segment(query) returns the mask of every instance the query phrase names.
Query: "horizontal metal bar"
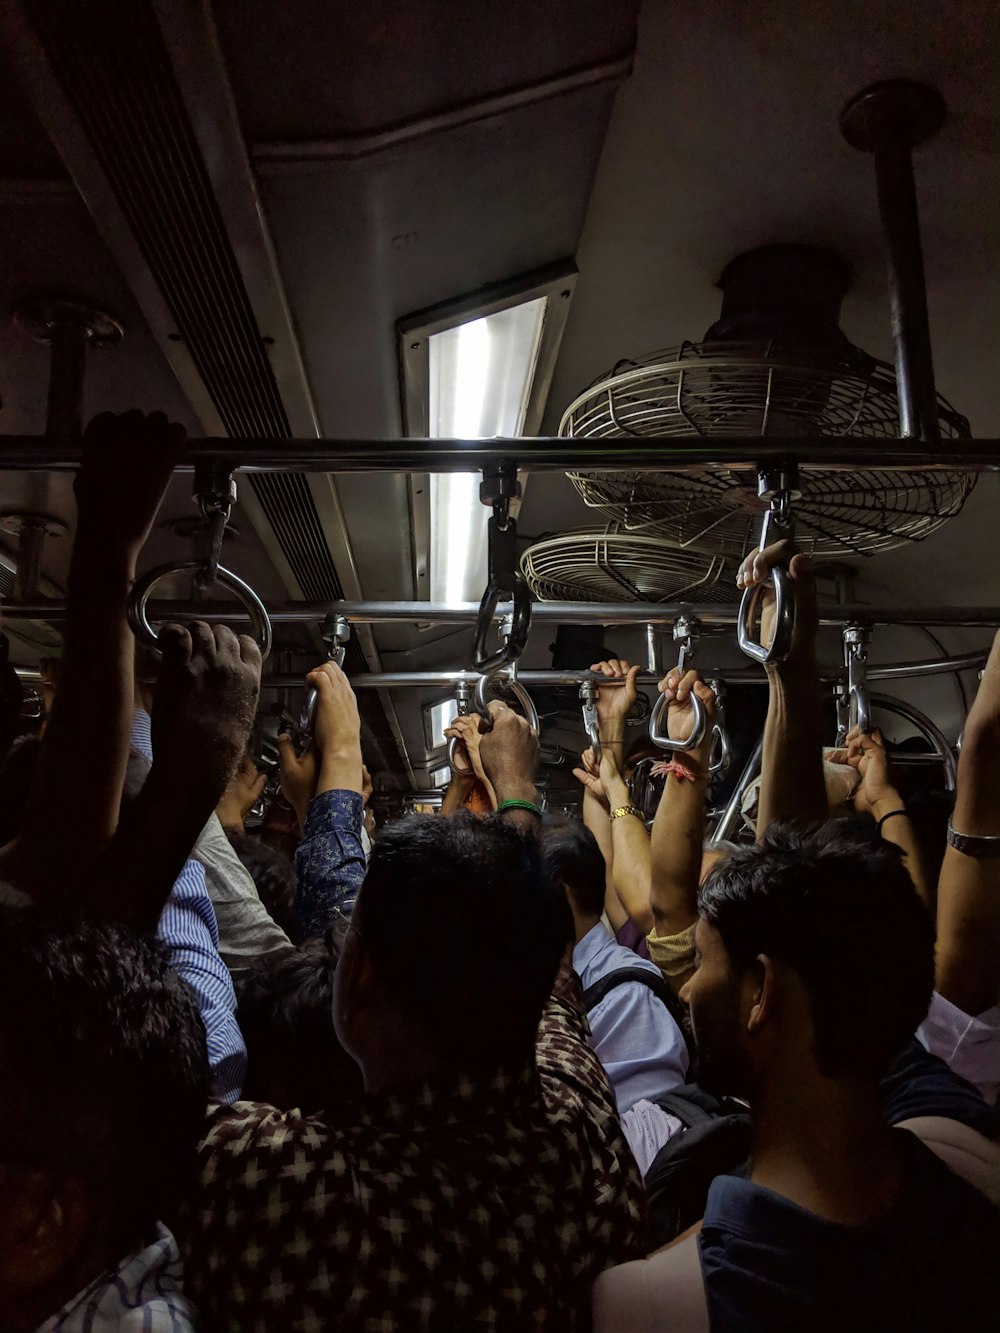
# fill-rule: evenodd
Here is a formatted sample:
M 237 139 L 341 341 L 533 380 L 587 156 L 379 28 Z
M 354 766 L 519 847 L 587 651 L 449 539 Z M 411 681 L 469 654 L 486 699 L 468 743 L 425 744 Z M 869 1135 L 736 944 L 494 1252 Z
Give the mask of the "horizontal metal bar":
M 352 685 L 357 689 L 447 688 L 463 681 L 475 684 L 480 676 L 475 671 L 457 670 L 440 670 L 361 673 L 352 676 Z M 986 650 L 949 658 L 922 659 L 911 663 L 895 663 L 869 666 L 867 673 L 869 680 L 900 679 L 974 669 L 982 666 L 987 656 Z M 620 687 L 624 682 L 581 670 L 525 669 L 517 671 L 516 682 L 527 687 L 577 687 L 584 682 L 594 682 L 602 686 Z M 705 679 L 718 679 L 731 684 L 767 684 L 765 672 L 752 668 L 709 667 L 698 664 L 698 668 Z M 272 688 L 291 688 L 304 686 L 304 677 L 285 673 L 265 677 L 264 686 Z M 829 683 L 847 679 L 844 668 L 821 669 L 822 678 Z M 640 685 L 656 685 L 663 676 L 642 671 L 637 678 Z M 501 684 L 507 680 L 507 672 L 500 672 L 496 678 Z
M 532 608 L 533 623 L 672 626 L 680 615 L 696 618 L 702 627 L 730 627 L 736 624 L 739 607 L 710 604 L 535 602 Z M 302 602 L 269 607 L 270 619 L 276 624 L 320 622 L 331 614 L 341 615 L 354 624 L 405 622 L 416 624 L 475 624 L 479 603 L 438 603 L 419 601 Z M 870 624 L 979 627 L 994 628 L 1000 625 L 1000 607 L 908 607 L 894 608 L 844 605 L 820 608 L 820 624 L 839 627 L 854 622 Z M 205 619 L 211 621 L 239 622 L 247 619 L 245 613 L 236 602 L 187 603 L 157 601 L 147 609 L 151 621 Z M 58 621 L 65 617 L 65 601 L 55 600 L 28 604 L 3 603 L 4 618 Z M 512 610 L 510 603 L 500 603 L 494 611 L 494 620 L 499 621 Z
M 967 470 L 976 472 L 1000 470 L 1000 440 L 955 439 L 932 446 L 913 439 L 824 437 L 793 443 L 787 439 L 751 437 L 583 438 L 538 437 L 501 440 L 325 439 L 276 440 L 207 438 L 189 440 L 179 471 L 190 471 L 200 459 L 224 463 L 236 470 L 271 472 L 470 472 L 502 460 L 514 460 L 524 471 L 668 471 L 712 464 L 731 469 L 754 469 L 759 465 L 796 461 L 800 466 L 842 471 L 875 468 L 884 473 L 899 470 Z M 80 448 L 38 436 L 0 435 L 0 469 L 67 471 L 79 467 Z

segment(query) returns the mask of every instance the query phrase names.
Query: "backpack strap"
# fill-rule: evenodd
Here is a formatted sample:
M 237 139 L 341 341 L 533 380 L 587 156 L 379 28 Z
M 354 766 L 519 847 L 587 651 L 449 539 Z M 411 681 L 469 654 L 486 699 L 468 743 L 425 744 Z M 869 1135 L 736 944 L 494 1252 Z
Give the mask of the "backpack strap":
M 687 1024 L 687 1016 L 685 1006 L 659 971 L 636 966 L 627 966 L 612 971 L 587 988 L 583 993 L 585 1012 L 590 1013 L 608 994 L 619 986 L 634 982 L 644 985 L 660 999 L 681 1031 L 688 1049 L 689 1055 L 693 1057 L 693 1047 Z

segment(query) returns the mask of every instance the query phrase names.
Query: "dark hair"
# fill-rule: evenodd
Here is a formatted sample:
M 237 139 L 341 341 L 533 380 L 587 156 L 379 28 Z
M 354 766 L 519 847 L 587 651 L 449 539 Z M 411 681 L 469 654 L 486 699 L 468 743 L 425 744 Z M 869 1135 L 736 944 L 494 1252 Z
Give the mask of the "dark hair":
M 582 822 L 560 815 L 547 814 L 543 823 L 542 835 L 543 865 L 546 876 L 551 884 L 571 893 L 579 911 L 591 915 L 600 915 L 604 908 L 606 880 L 606 865 L 598 844 L 592 832 Z
M 265 1101 L 285 1109 L 298 1108 L 309 1115 L 344 1103 L 363 1092 L 362 1072 L 338 1042 L 332 1021 L 333 978 L 340 951 L 332 935 L 307 941 L 299 948 L 284 950 L 257 960 L 240 984 L 238 1016 L 248 1052 L 248 1070 L 242 1093 L 247 1099 Z
M 735 966 L 745 968 L 761 953 L 787 964 L 799 974 L 811 999 L 817 1063 L 826 1076 L 880 1078 L 927 1013 L 934 982 L 934 929 L 929 913 L 918 897 L 897 848 L 851 822 L 837 820 L 803 829 L 789 824 L 773 824 L 757 846 L 736 848 L 709 873 L 699 893 L 699 914 L 718 931 Z
M 124 1253 L 153 1221 L 168 1217 L 191 1180 L 208 1098 L 208 1070 L 204 1031 L 193 995 L 167 962 L 163 948 L 115 924 L 95 921 L 55 927 L 30 910 L 0 909 L 0 1138 L 4 1162 L 52 1169 L 83 1177 L 95 1196 L 103 1199 Z
M 414 815 L 386 826 L 375 844 L 354 915 L 380 984 L 394 1007 L 416 1016 L 451 1067 L 493 1066 L 525 1061 L 532 1051 L 539 1020 L 573 925 L 565 895 L 547 882 L 537 836 L 523 832 L 503 816 L 477 817 L 461 810 L 450 818 Z
M 233 828 L 224 828 L 225 833 L 238 858 L 253 880 L 260 898 L 269 914 L 293 943 L 299 943 L 304 936 L 295 911 L 296 887 L 296 874 L 294 864 L 286 855 L 255 837 Z

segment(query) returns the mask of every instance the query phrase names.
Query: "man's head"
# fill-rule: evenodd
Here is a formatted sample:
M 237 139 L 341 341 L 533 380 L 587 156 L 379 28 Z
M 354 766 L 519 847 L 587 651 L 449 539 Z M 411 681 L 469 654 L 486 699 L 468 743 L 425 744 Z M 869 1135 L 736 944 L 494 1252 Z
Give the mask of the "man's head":
M 578 939 L 597 922 L 604 909 L 606 870 L 604 859 L 593 833 L 580 821 L 561 816 L 546 815 L 542 831 L 544 871 L 549 883 L 565 892 L 573 914 Z
M 522 832 L 501 815 L 480 819 L 460 811 L 454 817 L 416 816 L 387 825 L 375 845 L 338 968 L 334 988 L 334 1016 L 338 1038 L 363 1069 L 368 1089 L 390 1082 L 392 1061 L 413 1077 L 426 1068 L 468 1069 L 520 1064 L 530 1056 L 540 1016 L 572 927 L 565 898 L 545 880 L 537 839 Z
M 54 929 L 31 912 L 6 909 L 0 913 L 0 1324 L 5 1328 L 32 1327 L 107 1267 L 134 1249 L 155 1219 L 168 1220 L 194 1168 L 194 1151 L 204 1123 L 208 1078 L 203 1028 L 193 998 L 154 945 L 110 924 L 90 923 Z
M 332 1003 L 334 977 L 340 946 L 330 937 L 306 940 L 301 946 L 259 959 L 240 986 L 238 1017 L 247 1047 L 248 1069 L 243 1096 L 285 1109 L 298 1108 L 307 1115 L 335 1108 L 364 1091 L 359 1068 L 338 1043 L 333 1024 Z
M 696 943 L 698 968 L 681 995 L 688 1002 L 699 1056 L 699 1081 L 710 1090 L 752 1097 L 772 1076 L 796 1070 L 796 1076 L 877 1081 L 926 1014 L 933 986 L 934 940 L 932 921 L 916 894 L 896 848 L 847 823 L 831 822 L 806 830 L 776 824 L 757 846 L 736 848 L 712 870 L 700 889 Z

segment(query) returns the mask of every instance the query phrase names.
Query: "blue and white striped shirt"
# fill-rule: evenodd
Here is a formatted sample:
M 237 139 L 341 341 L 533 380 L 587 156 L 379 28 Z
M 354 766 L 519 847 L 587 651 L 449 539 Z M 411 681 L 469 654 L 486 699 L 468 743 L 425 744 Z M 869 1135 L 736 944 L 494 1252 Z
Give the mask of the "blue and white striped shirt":
M 195 995 L 205 1029 L 209 1064 L 212 1075 L 212 1097 L 228 1104 L 239 1098 L 246 1072 L 247 1056 L 245 1045 L 236 1017 L 237 1002 L 230 973 L 219 954 L 219 934 L 215 912 L 207 890 L 204 867 L 194 859 L 186 862 L 165 906 L 156 931 L 157 936 L 167 947 L 172 967 L 187 983 Z M 139 709 L 132 718 L 131 741 L 132 747 L 151 761 L 152 755 L 149 714 Z
M 157 1224 L 145 1247 L 129 1256 L 109 1272 L 103 1274 L 38 1327 L 35 1333 L 97 1333 L 101 1330 L 116 1330 L 120 1333 L 193 1333 L 198 1323 L 194 1308 L 182 1291 L 183 1267 L 174 1236 L 161 1224 Z

